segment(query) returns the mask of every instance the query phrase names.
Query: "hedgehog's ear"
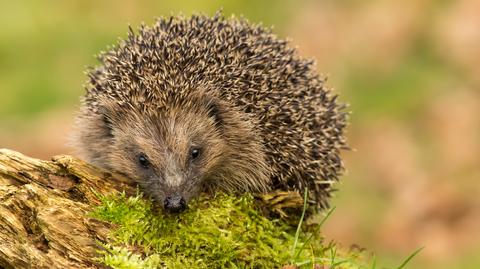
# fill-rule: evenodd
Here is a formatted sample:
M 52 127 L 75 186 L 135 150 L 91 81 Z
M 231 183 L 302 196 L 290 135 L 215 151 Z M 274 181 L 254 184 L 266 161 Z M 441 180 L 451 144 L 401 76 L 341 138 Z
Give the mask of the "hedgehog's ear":
M 100 124 L 104 133 L 107 137 L 113 138 L 114 136 L 114 132 L 113 130 L 115 122 L 122 118 L 120 114 L 120 109 L 110 102 L 106 102 L 101 105 L 99 109 L 100 119 Z
M 113 138 L 113 123 L 110 112 L 109 112 L 108 108 L 102 106 L 98 108 L 98 112 L 96 117 L 95 124 L 98 132 L 100 132 L 102 137 L 105 138 Z
M 104 129 L 106 135 L 107 133 L 108 137 L 113 138 L 113 126 L 111 118 L 106 113 L 102 113 L 101 116 L 102 125 Z
M 207 101 L 207 107 L 208 115 L 212 118 L 213 118 L 217 127 L 220 128 L 223 126 L 223 122 L 221 114 L 221 109 L 220 105 L 216 100 L 212 99 L 211 99 Z

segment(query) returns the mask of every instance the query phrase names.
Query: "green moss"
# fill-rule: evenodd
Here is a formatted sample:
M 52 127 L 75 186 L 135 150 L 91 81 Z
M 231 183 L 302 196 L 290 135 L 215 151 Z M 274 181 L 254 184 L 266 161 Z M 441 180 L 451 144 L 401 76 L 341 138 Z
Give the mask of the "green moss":
M 116 224 L 111 236 L 112 243 L 104 245 L 105 249 L 101 262 L 114 268 L 277 268 L 287 264 L 295 264 L 307 268 L 312 268 L 312 263 L 329 265 L 329 268 L 363 268 L 360 254 L 339 251 L 332 243 L 326 244 L 318 233 L 301 231 L 296 238 L 296 227 L 292 227 L 280 220 L 266 218 L 258 211 L 253 196 L 234 197 L 219 193 L 214 197 L 203 196 L 189 204 L 189 210 L 179 215 L 165 215 L 156 213 L 150 202 L 140 196 L 128 198 L 124 195 L 100 197 L 102 202 L 92 213 L 93 217 Z

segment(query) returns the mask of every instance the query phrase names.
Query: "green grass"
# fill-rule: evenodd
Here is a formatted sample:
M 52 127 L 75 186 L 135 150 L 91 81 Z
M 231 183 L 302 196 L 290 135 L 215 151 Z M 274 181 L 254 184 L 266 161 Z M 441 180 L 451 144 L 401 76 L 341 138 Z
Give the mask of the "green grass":
M 406 265 L 419 253 L 420 253 L 423 248 L 424 247 L 420 248 L 415 251 L 405 259 L 402 263 L 397 269 L 401 269 L 405 268 Z
M 287 264 L 294 264 L 302 268 L 312 268 L 313 264 L 327 265 L 331 268 L 370 268 L 364 254 L 356 251 L 346 251 L 338 247 L 332 242 L 326 242 L 320 235 L 318 227 L 306 227 L 299 222 L 298 228 L 290 226 L 281 220 L 268 218 L 261 214 L 253 197 L 249 195 L 238 197 L 218 194 L 214 197 L 203 196 L 190 204 L 190 208 L 182 214 L 170 216 L 155 212 L 150 202 L 140 196 L 130 197 L 123 195 L 100 197 L 102 202 L 92 213 L 92 217 L 115 224 L 114 228 L 110 235 L 111 242 L 103 245 L 105 249 L 102 253 L 101 262 L 113 268 L 277 268 Z

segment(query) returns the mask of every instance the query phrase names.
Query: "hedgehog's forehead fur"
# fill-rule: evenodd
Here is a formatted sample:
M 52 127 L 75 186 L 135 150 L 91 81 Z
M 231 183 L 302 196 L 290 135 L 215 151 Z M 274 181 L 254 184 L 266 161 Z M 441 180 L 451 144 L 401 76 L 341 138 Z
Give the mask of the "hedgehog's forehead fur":
M 261 144 L 260 152 L 265 153 L 266 171 L 271 181 L 270 188 L 301 190 L 308 187 L 312 199 L 322 206 L 326 204 L 331 186 L 343 169 L 339 151 L 346 147 L 343 131 L 346 124 L 347 113 L 343 112 L 344 105 L 337 103 L 336 98 L 324 85 L 324 80 L 319 77 L 311 60 L 300 58 L 295 49 L 289 47 L 286 41 L 277 38 L 268 29 L 253 25 L 243 19 L 232 18 L 227 19 L 218 13 L 213 17 L 195 15 L 189 18 L 179 17 L 161 18 L 151 27 L 142 25 L 137 32 L 130 30 L 127 38 L 108 51 L 99 56 L 102 65 L 89 71 L 89 79 L 83 109 L 99 115 L 104 101 L 112 102 L 126 110 L 133 109 L 151 117 L 170 109 L 181 111 L 182 106 L 186 109 L 205 106 L 212 102 L 218 104 L 231 117 L 223 120 L 228 124 L 232 121 L 246 121 L 254 138 Z M 232 187 L 241 183 L 231 183 Z

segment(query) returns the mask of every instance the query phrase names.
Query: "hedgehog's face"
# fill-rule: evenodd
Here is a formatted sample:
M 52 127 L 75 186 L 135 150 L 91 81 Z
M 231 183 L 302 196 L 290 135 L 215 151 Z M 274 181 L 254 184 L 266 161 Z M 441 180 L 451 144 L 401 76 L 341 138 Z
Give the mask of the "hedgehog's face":
M 185 209 L 189 200 L 203 190 L 209 182 L 209 177 L 221 161 L 225 150 L 224 142 L 221 137 L 217 119 L 212 116 L 212 105 L 204 108 L 186 109 L 173 108 L 153 115 L 140 113 L 132 115 L 131 111 L 122 117 L 109 117 L 108 124 L 111 129 L 112 148 L 108 161 L 110 168 L 124 173 L 137 180 L 144 192 L 152 198 L 156 205 L 162 205 L 167 212 L 179 212 Z

